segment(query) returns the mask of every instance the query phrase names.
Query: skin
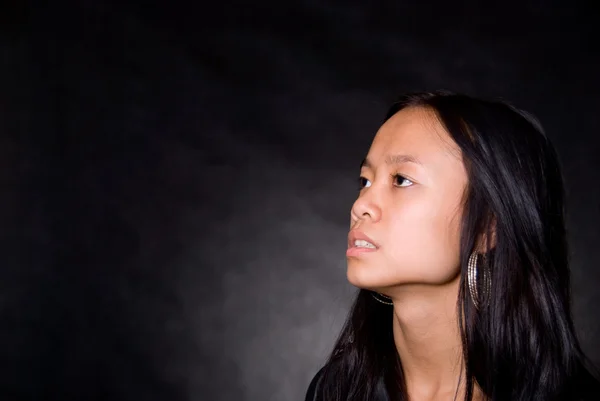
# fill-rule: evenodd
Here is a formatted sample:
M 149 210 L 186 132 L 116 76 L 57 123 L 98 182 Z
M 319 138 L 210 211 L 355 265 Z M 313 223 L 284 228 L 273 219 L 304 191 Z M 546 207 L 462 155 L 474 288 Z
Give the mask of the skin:
M 400 111 L 383 124 L 377 133 L 367 154 L 367 163 L 361 167 L 362 188 L 351 210 L 351 227 L 362 231 L 378 245 L 377 251 L 347 258 L 347 278 L 353 286 L 379 292 L 392 298 L 394 305 L 393 323 L 394 339 L 405 373 L 408 393 L 411 400 L 452 400 L 457 392 L 459 377 L 464 374 L 461 362 L 461 344 L 456 309 L 460 275 L 459 256 L 460 226 L 463 210 L 464 195 L 468 181 L 460 150 L 429 108 L 412 107 Z M 458 400 L 465 395 L 462 384 L 458 389 Z M 476 387 L 474 400 L 482 396 Z

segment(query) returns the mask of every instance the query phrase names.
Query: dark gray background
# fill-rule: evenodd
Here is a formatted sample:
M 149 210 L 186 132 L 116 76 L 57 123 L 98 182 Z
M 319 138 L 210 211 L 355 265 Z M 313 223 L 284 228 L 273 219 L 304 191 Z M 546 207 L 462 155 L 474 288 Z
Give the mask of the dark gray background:
M 3 264 L 0 273 L 1 390 L 6 399 L 120 400 L 301 400 L 311 377 L 323 363 L 346 316 L 354 290 L 346 283 L 344 250 L 350 207 L 355 198 L 358 167 L 390 102 L 403 91 L 444 88 L 484 96 L 503 97 L 539 116 L 563 160 L 569 195 L 569 234 L 572 241 L 574 317 L 586 352 L 600 363 L 598 306 L 600 218 L 599 159 L 600 87 L 596 13 L 584 2 L 475 4 L 450 2 L 295 1 L 274 3 L 128 2 L 89 0 L 28 9 L 6 2 L 1 11 L 2 41 L 0 176 L 2 188 L 0 210 Z

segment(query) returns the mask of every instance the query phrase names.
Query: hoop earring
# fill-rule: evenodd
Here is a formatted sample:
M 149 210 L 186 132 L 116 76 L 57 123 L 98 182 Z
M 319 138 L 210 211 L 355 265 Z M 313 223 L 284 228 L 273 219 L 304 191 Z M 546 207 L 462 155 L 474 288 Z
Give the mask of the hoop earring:
M 384 295 L 376 292 L 371 292 L 371 296 L 372 295 L 374 299 L 383 304 L 388 305 L 393 305 L 393 302 L 392 302 L 390 297 Z
M 478 270 L 477 261 L 478 254 L 474 252 L 469 256 L 468 267 L 467 283 L 472 302 L 477 310 L 486 305 L 488 300 L 491 289 L 491 273 L 484 267 Z M 481 283 L 479 287 L 481 288 L 481 293 L 479 292 L 477 280 L 478 280 L 478 273 L 481 273 Z

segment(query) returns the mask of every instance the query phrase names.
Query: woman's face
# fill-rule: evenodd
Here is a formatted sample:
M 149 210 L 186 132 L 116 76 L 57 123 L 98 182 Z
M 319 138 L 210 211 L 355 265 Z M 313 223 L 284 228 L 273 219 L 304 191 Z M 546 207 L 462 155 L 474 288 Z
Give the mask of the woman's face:
M 361 168 L 361 191 L 351 210 L 351 229 L 349 235 L 347 258 L 348 265 L 347 276 L 350 283 L 358 287 L 391 294 L 390 289 L 408 284 L 439 285 L 452 281 L 459 273 L 459 242 L 463 195 L 468 181 L 460 150 L 436 118 L 434 112 L 428 109 L 412 107 L 401 110 L 382 125 L 375 137 Z M 367 236 L 376 248 L 356 247 L 355 239 Z

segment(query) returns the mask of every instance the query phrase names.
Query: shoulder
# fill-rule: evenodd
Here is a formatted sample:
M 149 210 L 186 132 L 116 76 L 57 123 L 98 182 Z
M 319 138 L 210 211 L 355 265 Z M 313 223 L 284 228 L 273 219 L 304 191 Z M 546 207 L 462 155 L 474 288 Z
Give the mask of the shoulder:
M 324 374 L 325 366 L 322 366 L 319 370 L 313 377 L 308 387 L 305 397 L 305 401 L 320 401 L 321 399 L 318 394 L 318 390 L 320 382 Z
M 307 389 L 305 397 L 305 401 L 323 401 L 323 382 L 326 370 L 328 366 L 327 363 L 325 366 L 321 367 L 317 373 L 313 377 Z M 374 401 L 389 401 L 390 399 L 386 390 L 384 382 L 383 377 L 380 377 L 375 386 L 373 395 L 372 396 Z M 336 377 L 340 376 L 334 375 Z

